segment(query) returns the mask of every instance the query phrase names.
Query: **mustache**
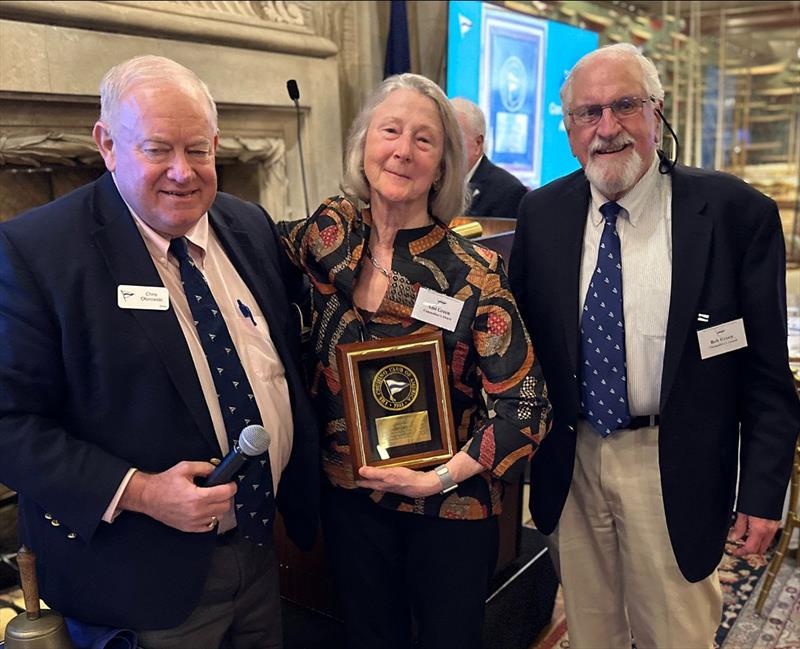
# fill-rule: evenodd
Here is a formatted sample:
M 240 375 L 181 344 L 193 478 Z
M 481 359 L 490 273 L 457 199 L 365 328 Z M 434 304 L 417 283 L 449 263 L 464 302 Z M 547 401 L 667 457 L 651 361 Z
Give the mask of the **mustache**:
M 603 151 L 617 150 L 622 148 L 627 145 L 631 145 L 636 144 L 631 136 L 624 134 L 620 134 L 611 139 L 602 138 L 601 136 L 597 135 L 594 137 L 589 147 L 589 153 L 592 154 Z

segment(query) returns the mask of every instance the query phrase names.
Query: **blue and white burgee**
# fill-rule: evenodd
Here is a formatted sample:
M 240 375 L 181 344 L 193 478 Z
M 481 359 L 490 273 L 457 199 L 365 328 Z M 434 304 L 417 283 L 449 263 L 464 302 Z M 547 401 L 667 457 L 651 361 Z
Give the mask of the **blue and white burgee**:
M 179 262 L 181 278 L 194 321 L 215 385 L 229 442 L 232 448 L 242 429 L 248 425 L 262 423 L 261 418 L 252 389 L 219 308 L 202 273 L 196 266 L 188 251 L 188 241 L 183 237 L 171 239 L 169 250 Z M 269 456 L 268 452 L 251 460 L 237 477 L 238 489 L 234 499 L 238 531 L 247 539 L 262 545 L 270 536 L 275 512 L 275 505 Z
M 616 429 L 626 427 L 630 421 L 627 387 L 620 241 L 616 228 L 617 216 L 622 207 L 614 202 L 607 202 L 599 208 L 605 222 L 598 250 L 597 264 L 588 289 L 583 309 L 580 326 L 582 358 L 581 387 L 581 411 L 584 417 L 601 436 L 605 437 Z

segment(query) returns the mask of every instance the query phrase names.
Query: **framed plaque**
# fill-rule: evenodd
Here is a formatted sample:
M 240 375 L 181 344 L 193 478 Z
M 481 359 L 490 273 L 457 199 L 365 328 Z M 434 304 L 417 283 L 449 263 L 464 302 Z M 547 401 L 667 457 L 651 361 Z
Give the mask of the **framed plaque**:
M 446 462 L 457 452 L 442 333 L 436 332 L 339 345 L 336 350 L 352 461 L 356 472 L 362 466 L 403 466 L 414 469 Z

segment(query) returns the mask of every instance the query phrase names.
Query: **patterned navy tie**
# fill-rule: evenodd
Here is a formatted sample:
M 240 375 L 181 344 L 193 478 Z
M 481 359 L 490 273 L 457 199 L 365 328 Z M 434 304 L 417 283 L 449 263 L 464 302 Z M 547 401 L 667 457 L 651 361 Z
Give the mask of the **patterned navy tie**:
M 599 207 L 605 221 L 598 252 L 597 264 L 586 295 L 580 326 L 582 355 L 581 409 L 584 417 L 598 433 L 605 437 L 616 429 L 626 427 L 630 421 L 627 387 L 620 241 L 615 225 L 621 206 L 614 202 L 609 202 Z
M 172 239 L 169 249 L 179 262 L 182 282 L 198 333 L 215 385 L 229 442 L 232 449 L 243 427 L 261 423 L 261 417 L 250 384 L 219 308 L 202 274 L 189 254 L 187 240 L 183 237 Z M 235 496 L 236 519 L 239 531 L 245 538 L 261 545 L 267 540 L 271 532 L 275 509 L 270 462 L 268 452 L 250 461 L 238 476 L 238 490 Z

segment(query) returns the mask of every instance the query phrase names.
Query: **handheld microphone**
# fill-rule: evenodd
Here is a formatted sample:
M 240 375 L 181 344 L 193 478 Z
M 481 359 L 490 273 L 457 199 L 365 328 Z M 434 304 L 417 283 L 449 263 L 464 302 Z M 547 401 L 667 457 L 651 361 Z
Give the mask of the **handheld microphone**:
M 654 108 L 656 113 L 669 131 L 674 142 L 673 160 L 668 159 L 665 152 L 661 150 L 657 151 L 660 159 L 659 168 L 659 172 L 662 174 L 666 174 L 671 172 L 677 163 L 679 156 L 680 147 L 678 138 L 671 126 L 662 113 L 658 108 Z
M 298 85 L 295 79 L 291 79 L 287 81 L 287 89 L 290 99 L 294 102 L 296 110 L 297 126 L 297 137 L 300 159 L 302 180 L 306 213 L 307 219 L 310 213 L 307 192 L 307 186 L 305 169 L 301 136 L 301 116 L 299 104 L 299 99 L 300 95 Z
M 252 458 L 267 452 L 271 442 L 270 434 L 260 425 L 249 425 L 242 430 L 238 439 L 233 448 L 223 460 L 205 480 L 201 480 L 199 484 L 203 487 L 211 487 L 230 482 L 245 464 Z

